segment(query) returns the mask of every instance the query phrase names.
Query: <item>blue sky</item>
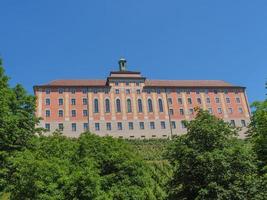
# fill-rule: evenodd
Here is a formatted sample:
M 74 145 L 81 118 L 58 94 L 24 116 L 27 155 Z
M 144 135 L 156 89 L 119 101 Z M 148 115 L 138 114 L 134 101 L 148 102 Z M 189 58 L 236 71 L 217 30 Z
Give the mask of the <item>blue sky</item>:
M 32 94 L 32 86 L 38 84 L 45 83 L 55 79 L 101 79 L 107 76 L 110 70 L 117 70 L 117 60 L 123 56 L 128 60 L 128 70 L 137 70 L 142 72 L 145 77 L 152 79 L 218 79 L 227 81 L 237 85 L 246 86 L 250 102 L 257 100 L 264 100 L 266 91 L 264 86 L 267 76 L 267 0 L 261 0 L 223 0 L 189 0 L 185 1 L 173 0 L 127 0 L 23 0 L 0 0 L 0 55 L 3 59 L 7 74 L 12 77 L 11 84 L 22 83 Z

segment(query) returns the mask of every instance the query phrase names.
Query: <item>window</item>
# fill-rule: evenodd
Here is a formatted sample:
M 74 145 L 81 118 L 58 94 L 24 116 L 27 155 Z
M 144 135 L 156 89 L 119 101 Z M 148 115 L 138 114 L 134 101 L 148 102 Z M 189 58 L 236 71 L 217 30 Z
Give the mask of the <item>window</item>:
M 146 90 L 147 94 L 150 94 L 152 92 L 148 89 Z
M 115 92 L 117 94 L 119 94 L 119 89 L 116 89 Z
M 110 101 L 111 100 L 107 99 L 105 101 L 105 111 L 106 113 L 110 113 Z
M 210 98 L 206 98 L 206 101 L 209 105 L 210 101 Z
M 140 89 L 138 89 L 136 90 L 137 94 L 140 94 L 141 93 Z
M 48 131 L 50 131 L 50 124 L 48 123 L 45 124 L 45 129 Z
M 218 113 L 221 114 L 222 114 L 222 108 L 218 108 Z
M 51 110 L 46 110 L 46 117 L 50 117 L 50 113 L 51 115 L 50 111 Z
M 148 112 L 153 112 L 153 108 L 152 101 L 151 99 L 148 99 Z
M 133 122 L 129 122 L 128 125 L 129 126 L 129 130 L 133 130 L 134 129 Z
M 58 112 L 58 116 L 61 117 L 63 117 L 63 110 L 59 110 Z
M 108 94 L 110 92 L 108 91 L 110 90 L 106 89 L 104 90 L 105 94 Z
M 63 88 L 59 88 L 58 91 L 59 94 L 63 94 L 64 90 Z
M 63 99 L 61 97 L 59 100 L 58 98 L 58 103 L 59 105 L 63 105 Z
M 239 113 L 243 113 L 243 110 L 240 106 L 238 109 Z
M 230 98 L 228 96 L 226 99 L 226 103 L 230 103 Z
M 100 124 L 99 123 L 95 123 L 95 131 L 99 131 L 100 129 Z
M 158 100 L 159 108 L 159 112 L 163 112 L 163 104 L 162 99 L 160 99 Z
M 84 131 L 88 131 L 89 129 L 88 123 L 84 123 L 83 126 Z
M 161 90 L 159 88 L 157 91 L 157 94 L 160 94 L 161 92 Z
M 194 111 L 191 107 L 189 110 L 189 114 L 191 115 L 195 112 Z
M 74 117 L 76 117 L 76 110 L 72 110 L 71 112 L 71 116 Z
M 170 109 L 169 112 L 170 115 L 174 115 L 174 113 L 173 109 Z
M 240 103 L 240 98 L 238 96 L 236 99 L 236 103 Z
M 95 94 L 97 94 L 98 90 L 96 89 L 94 89 L 93 92 Z
M 126 89 L 126 94 L 130 94 L 130 89 Z
M 192 99 L 190 98 L 188 98 L 188 104 L 192 104 Z
M 235 124 L 235 120 L 231 120 L 230 123 L 231 126 L 233 127 L 237 126 Z
M 117 99 L 116 102 L 116 110 L 117 112 L 121 112 L 121 108 L 120 99 Z
M 106 129 L 110 131 L 112 129 L 111 125 L 112 124 L 108 122 L 107 124 L 106 122 Z
M 166 129 L 166 125 L 164 121 L 161 121 L 161 129 Z
M 72 132 L 76 132 L 76 123 L 72 123 Z
M 224 90 L 224 93 L 227 94 L 228 94 L 228 90 Z
M 141 130 L 144 130 L 144 122 L 139 122 L 139 126 Z
M 130 113 L 132 112 L 131 101 L 130 99 L 127 99 L 127 112 Z
M 181 106 L 182 102 L 182 98 L 178 98 L 178 104 L 180 104 Z
M 74 99 L 71 99 L 71 105 L 76 105 L 76 99 L 72 98 Z
M 217 94 L 219 92 L 216 90 L 214 90 L 214 93 Z
M 71 91 L 72 94 L 75 94 L 76 92 L 75 88 L 72 88 Z
M 83 94 L 86 94 L 88 90 L 85 88 L 83 88 L 82 91 Z
M 50 94 L 51 90 L 50 89 L 46 89 L 46 94 Z
M 86 117 L 88 116 L 88 110 L 83 110 L 83 116 Z
M 46 102 L 46 105 L 50 105 L 50 99 L 48 97 L 45 102 Z
M 155 129 L 155 123 L 154 122 L 150 122 L 150 129 Z
M 58 129 L 61 131 L 65 130 L 64 129 L 63 123 L 59 123 L 58 125 Z
M 99 111 L 98 99 L 94 99 L 94 113 L 98 113 Z
M 88 103 L 88 102 L 87 98 L 83 98 L 83 105 L 87 105 Z
M 220 103 L 220 99 L 217 97 L 216 96 L 215 101 L 216 103 Z
M 232 108 L 228 108 L 228 113 L 231 114 L 233 113 L 233 109 Z
M 209 113 L 212 114 L 213 112 L 212 108 L 208 108 Z
M 184 121 L 182 121 L 181 124 L 182 129 L 185 129 L 186 127 L 186 125 Z
M 182 109 L 180 109 L 180 115 L 184 115 L 184 110 Z
M 172 129 L 176 129 L 176 122 L 174 121 L 172 121 L 171 124 Z
M 129 82 L 126 82 L 126 86 L 129 86 Z
M 141 113 L 143 112 L 142 101 L 141 99 L 138 99 L 138 112 Z
M 201 98 L 197 98 L 198 105 L 199 104 L 201 104 Z
M 242 127 L 246 127 L 246 121 L 245 120 L 241 120 L 241 123 Z
M 196 90 L 196 94 L 200 94 L 200 91 L 198 90 Z
M 118 86 L 120 84 L 117 82 L 115 82 L 115 86 Z
M 120 122 L 118 122 L 117 125 L 118 130 L 122 130 L 122 123 Z
M 168 102 L 171 106 L 172 104 L 172 98 L 168 98 Z
M 186 94 L 190 94 L 190 91 L 188 90 L 187 89 Z

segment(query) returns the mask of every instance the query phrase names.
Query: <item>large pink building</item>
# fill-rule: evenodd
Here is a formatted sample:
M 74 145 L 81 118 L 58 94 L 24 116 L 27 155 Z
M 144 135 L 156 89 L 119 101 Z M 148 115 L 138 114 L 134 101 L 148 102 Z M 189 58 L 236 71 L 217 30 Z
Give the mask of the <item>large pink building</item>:
M 167 138 L 171 136 L 182 134 L 186 132 L 183 122 L 183 120 L 192 120 L 195 116 L 194 108 L 198 107 L 207 110 L 214 115 L 231 123 L 235 126 L 246 127 L 249 121 L 250 113 L 247 99 L 245 91 L 245 87 L 235 86 L 226 82 L 218 80 L 149 80 L 142 76 L 140 72 L 126 71 L 126 59 L 119 59 L 119 71 L 112 71 L 106 80 L 56 80 L 47 84 L 34 86 L 34 91 L 37 98 L 37 116 L 42 118 L 40 126 L 46 128 L 48 132 L 52 132 L 57 129 L 61 129 L 66 136 L 77 137 L 84 131 L 88 130 L 102 136 L 109 135 L 122 138 Z

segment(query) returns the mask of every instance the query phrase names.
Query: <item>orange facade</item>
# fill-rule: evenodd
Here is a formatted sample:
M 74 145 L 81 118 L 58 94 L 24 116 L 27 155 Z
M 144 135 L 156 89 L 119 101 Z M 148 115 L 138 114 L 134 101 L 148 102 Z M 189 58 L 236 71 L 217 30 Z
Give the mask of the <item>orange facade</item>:
M 195 108 L 201 108 L 209 111 L 216 116 L 232 123 L 236 126 L 240 126 L 245 128 L 249 121 L 250 113 L 244 87 L 234 86 L 223 81 L 168 81 L 148 80 L 138 72 L 125 71 L 122 67 L 120 71 L 111 72 L 109 77 L 105 80 L 63 80 L 53 81 L 47 84 L 34 86 L 34 91 L 37 98 L 37 110 L 36 115 L 42 118 L 40 126 L 48 129 L 48 132 L 52 132 L 57 129 L 62 129 L 63 133 L 69 136 L 74 137 L 87 130 L 100 135 L 110 135 L 115 137 L 130 138 L 162 138 L 185 133 L 186 131 L 183 125 L 183 120 L 191 120 L 196 116 Z

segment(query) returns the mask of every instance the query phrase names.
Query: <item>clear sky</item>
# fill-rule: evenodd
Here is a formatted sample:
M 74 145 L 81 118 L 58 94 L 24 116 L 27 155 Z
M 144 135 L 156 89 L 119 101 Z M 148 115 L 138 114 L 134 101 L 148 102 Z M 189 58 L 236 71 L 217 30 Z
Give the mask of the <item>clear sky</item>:
M 266 91 L 264 86 L 267 76 L 267 0 L 261 0 L 163 0 L 52 0 L 0 0 L 0 54 L 3 59 L 7 74 L 12 78 L 11 84 L 22 83 L 32 94 L 32 86 L 48 82 L 55 79 L 101 79 L 106 77 L 111 70 L 117 70 L 117 60 L 123 56 L 128 60 L 128 69 L 141 71 L 148 79 L 218 79 L 227 81 L 237 85 L 246 86 L 250 102 L 257 100 L 264 100 Z

